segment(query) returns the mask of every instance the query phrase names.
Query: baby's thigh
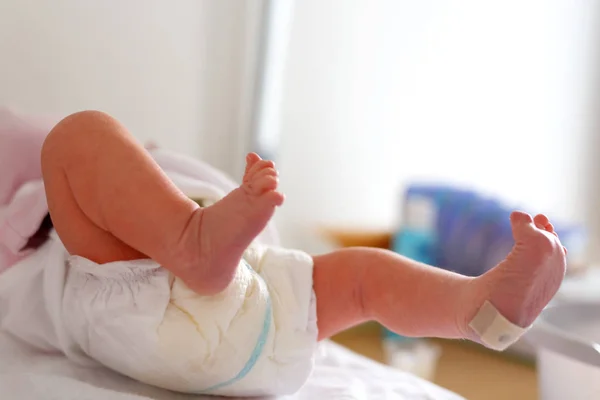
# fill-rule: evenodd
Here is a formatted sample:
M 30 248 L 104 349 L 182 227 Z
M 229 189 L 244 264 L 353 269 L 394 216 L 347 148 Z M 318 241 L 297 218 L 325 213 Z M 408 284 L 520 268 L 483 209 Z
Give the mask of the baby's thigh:
M 59 124 L 52 131 L 45 140 L 42 150 L 41 161 L 42 171 L 48 206 L 53 226 L 69 253 L 87 258 L 99 263 L 144 258 L 143 255 L 120 240 L 106 230 L 96 225 L 86 214 L 78 202 L 70 183 L 67 165 L 76 164 L 82 160 L 76 159 L 83 153 L 79 147 L 88 145 L 82 140 L 73 140 L 74 135 L 82 136 L 83 132 L 73 132 L 70 126 L 63 127 Z M 82 181 L 77 184 L 85 187 L 78 187 L 78 191 L 91 191 L 92 181 Z M 90 190 L 86 190 L 85 185 L 90 186 Z M 86 204 L 87 209 L 94 204 Z

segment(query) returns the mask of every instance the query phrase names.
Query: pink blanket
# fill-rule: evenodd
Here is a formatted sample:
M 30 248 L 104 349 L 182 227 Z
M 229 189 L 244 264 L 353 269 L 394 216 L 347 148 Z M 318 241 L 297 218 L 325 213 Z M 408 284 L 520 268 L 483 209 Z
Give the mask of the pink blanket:
M 28 240 L 38 229 L 42 221 L 48 212 L 42 178 L 40 162 L 40 151 L 45 137 L 59 118 L 49 118 L 26 116 L 7 108 L 0 107 L 0 272 L 11 266 L 29 253 L 23 250 Z

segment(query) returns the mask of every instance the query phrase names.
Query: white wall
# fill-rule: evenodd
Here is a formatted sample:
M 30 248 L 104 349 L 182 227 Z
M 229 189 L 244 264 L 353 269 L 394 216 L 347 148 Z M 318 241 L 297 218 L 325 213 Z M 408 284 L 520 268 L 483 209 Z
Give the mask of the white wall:
M 286 74 L 279 159 L 282 184 L 288 201 L 278 218 L 285 224 L 289 244 L 304 246 L 297 230 L 323 225 L 387 228 L 397 223 L 400 189 L 413 178 L 439 179 L 470 185 L 524 203 L 557 218 L 584 219 L 585 192 L 590 177 L 582 161 L 589 137 L 590 97 L 594 81 L 591 67 L 596 41 L 594 26 L 600 22 L 598 6 L 595 0 L 476 1 L 421 0 L 335 1 L 304 0 L 296 3 Z
M 201 156 L 226 171 L 233 170 L 239 131 L 243 123 L 240 110 L 247 77 L 247 55 L 252 53 L 254 31 L 262 2 L 239 2 L 235 0 L 180 0 L 173 2 L 158 0 L 62 0 L 52 1 L 30 0 L 2 0 L 0 4 L 0 104 L 11 105 L 24 111 L 65 114 L 82 109 L 100 109 L 115 115 L 142 141 L 153 139 L 163 145 L 188 154 Z

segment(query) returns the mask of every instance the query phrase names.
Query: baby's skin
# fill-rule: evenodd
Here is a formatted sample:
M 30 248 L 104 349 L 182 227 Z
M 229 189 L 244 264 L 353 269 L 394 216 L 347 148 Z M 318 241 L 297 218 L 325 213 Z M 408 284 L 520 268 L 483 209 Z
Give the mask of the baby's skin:
M 114 261 L 151 258 L 180 278 L 193 290 L 202 295 L 216 295 L 230 284 L 244 252 L 284 202 L 284 195 L 278 191 L 278 174 L 272 161 L 262 160 L 257 154 L 249 154 L 242 184 L 214 205 L 202 209 L 177 189 L 144 149 L 120 123 L 108 115 L 97 111 L 84 111 L 65 118 L 48 135 L 42 151 L 42 166 L 50 213 L 56 230 L 68 251 L 101 264 Z M 504 317 L 514 324 L 524 328 L 531 325 L 558 290 L 566 271 L 566 252 L 545 215 L 531 216 L 522 212 L 513 212 L 511 222 L 515 245 L 507 258 L 482 276 L 469 277 L 422 264 L 383 249 L 365 248 L 349 248 L 314 256 L 313 286 L 316 295 L 319 338 L 323 339 L 364 321 L 376 320 L 395 332 L 407 336 L 423 336 L 480 340 L 468 325 L 485 301 L 491 302 Z

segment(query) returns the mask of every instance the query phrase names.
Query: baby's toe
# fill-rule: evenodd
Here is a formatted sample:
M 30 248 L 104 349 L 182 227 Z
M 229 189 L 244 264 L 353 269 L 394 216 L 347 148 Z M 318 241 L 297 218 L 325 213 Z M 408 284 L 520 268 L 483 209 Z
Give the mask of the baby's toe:
M 252 180 L 253 182 L 257 182 L 261 180 L 265 177 L 272 177 L 277 179 L 278 177 L 278 173 L 274 168 L 270 167 L 267 167 L 257 172 L 252 176 Z
M 266 167 L 256 173 L 256 177 L 268 176 L 272 176 L 277 177 L 278 175 L 278 171 L 273 167 L 275 166 L 269 166 L 271 167 Z
M 548 218 L 543 214 L 539 214 L 535 216 L 533 220 L 537 228 L 544 230 L 546 230 L 546 226 L 550 223 Z
M 255 195 L 261 195 L 268 191 L 271 191 L 276 189 L 278 185 L 278 179 L 276 176 L 270 175 L 265 174 L 254 181 L 252 185 Z
M 534 222 L 537 228 L 545 231 L 552 234 L 557 237 L 558 237 L 558 235 L 555 231 L 553 225 L 545 215 L 541 214 L 539 214 L 534 218 Z
M 272 190 L 267 192 L 260 198 L 266 202 L 266 203 L 270 205 L 279 206 L 283 204 L 285 197 L 283 194 L 275 190 Z
M 249 181 L 255 179 L 257 174 L 261 172 L 262 170 L 271 168 L 274 169 L 274 165 L 273 161 L 259 159 L 251 166 L 247 170 L 244 177 L 244 181 Z
M 524 212 L 519 211 L 515 211 L 511 213 L 510 218 L 513 227 L 519 225 L 526 225 L 531 223 L 532 219 L 530 215 Z
M 514 239 L 518 242 L 525 240 L 531 235 L 536 233 L 536 230 L 533 224 L 533 220 L 529 214 L 520 211 L 516 211 L 511 213 L 510 220 Z
M 259 156 L 255 153 L 249 153 L 246 157 L 246 166 L 244 175 L 248 175 L 248 174 L 251 169 L 257 162 L 261 160 L 260 156 Z

